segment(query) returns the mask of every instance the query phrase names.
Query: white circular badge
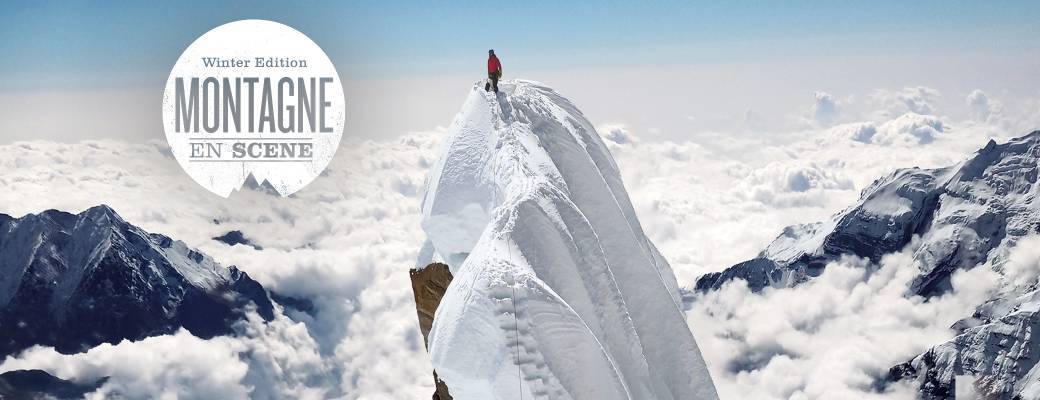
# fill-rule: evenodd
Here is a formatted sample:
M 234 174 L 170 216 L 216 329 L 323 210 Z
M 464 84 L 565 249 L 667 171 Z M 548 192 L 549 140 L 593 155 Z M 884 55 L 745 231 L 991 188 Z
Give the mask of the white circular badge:
M 165 133 L 172 152 L 181 167 L 200 185 L 223 197 L 240 188 L 251 174 L 258 183 L 266 181 L 282 196 L 287 196 L 301 189 L 322 173 L 332 158 L 340 142 L 345 122 L 345 102 L 340 79 L 331 61 L 319 46 L 302 33 L 286 25 L 266 20 L 242 20 L 219 26 L 202 35 L 184 51 L 171 71 L 163 96 L 163 120 Z

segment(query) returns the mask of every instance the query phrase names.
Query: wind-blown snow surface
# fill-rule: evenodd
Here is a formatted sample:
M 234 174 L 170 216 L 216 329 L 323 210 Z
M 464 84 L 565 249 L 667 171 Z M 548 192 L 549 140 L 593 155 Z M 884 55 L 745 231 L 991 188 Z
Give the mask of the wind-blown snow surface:
M 428 177 L 423 207 L 423 227 L 429 236 L 419 266 L 436 259 L 447 261 L 455 277 L 438 308 L 428 341 L 433 366 L 455 397 L 462 399 L 699 399 L 718 398 L 699 350 L 684 319 L 672 270 L 643 232 L 623 185 L 616 165 L 597 132 L 574 105 L 549 88 L 529 81 L 503 82 L 500 94 L 487 93 L 476 84 L 451 127 L 439 160 Z

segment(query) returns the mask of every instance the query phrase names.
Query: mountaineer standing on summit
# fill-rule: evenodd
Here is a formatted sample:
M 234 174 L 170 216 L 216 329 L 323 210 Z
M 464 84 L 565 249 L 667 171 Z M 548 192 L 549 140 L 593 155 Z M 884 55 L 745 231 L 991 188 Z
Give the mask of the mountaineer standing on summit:
M 489 56 L 488 61 L 488 74 L 490 82 L 485 85 L 485 90 L 489 92 L 492 88 L 497 94 L 498 88 L 497 84 L 502 74 L 502 68 L 499 60 L 492 49 L 488 51 Z

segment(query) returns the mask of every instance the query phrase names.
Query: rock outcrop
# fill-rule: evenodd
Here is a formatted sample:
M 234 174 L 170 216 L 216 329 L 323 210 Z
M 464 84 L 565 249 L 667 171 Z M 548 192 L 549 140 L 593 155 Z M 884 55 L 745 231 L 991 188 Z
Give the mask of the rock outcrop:
M 421 269 L 413 269 L 409 270 L 420 330 L 424 339 L 424 344 L 428 344 L 428 335 L 433 323 L 435 312 L 453 277 L 448 266 L 442 263 L 432 263 Z M 438 376 L 434 370 L 434 379 L 437 389 L 431 399 L 435 400 L 451 400 L 452 398 L 445 383 Z

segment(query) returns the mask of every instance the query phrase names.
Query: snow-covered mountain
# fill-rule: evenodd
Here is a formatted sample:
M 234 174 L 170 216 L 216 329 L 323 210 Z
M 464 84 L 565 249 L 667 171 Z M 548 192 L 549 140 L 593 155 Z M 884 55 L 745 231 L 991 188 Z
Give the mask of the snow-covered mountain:
M 865 188 L 858 203 L 823 222 L 789 227 L 756 258 L 736 265 L 720 273 L 712 273 L 697 279 L 696 290 L 710 291 L 733 279 L 745 279 L 755 291 L 770 286 L 780 288 L 796 285 L 820 274 L 827 263 L 847 254 L 878 261 L 884 254 L 900 251 L 914 241 L 913 265 L 918 269 L 906 295 L 932 296 L 948 292 L 952 274 L 959 269 L 992 268 L 1002 276 L 996 295 L 951 327 L 960 333 L 948 342 L 942 343 L 890 371 L 890 380 L 913 380 L 922 398 L 937 399 L 954 398 L 957 386 L 968 387 L 984 399 L 1040 398 L 1040 341 L 1032 335 L 1040 326 L 1040 292 L 1037 281 L 1039 261 L 1035 256 L 1024 267 L 1014 266 L 1009 257 L 1022 246 L 1035 246 L 1040 228 L 1040 186 L 1037 182 L 1040 153 L 1040 130 L 1000 145 L 992 141 L 962 163 L 950 167 L 926 170 L 916 168 L 899 170 Z
M 90 393 L 96 391 L 108 378 L 103 378 L 94 383 L 86 384 L 81 384 L 61 379 L 41 370 L 17 370 L 0 373 L 0 399 L 11 400 L 65 400 L 82 399 Z
M 1036 233 L 1040 222 L 1037 200 L 1037 159 L 1040 152 L 1040 130 L 1000 145 L 992 141 L 967 160 L 955 166 L 936 169 L 900 169 L 867 187 L 856 204 L 825 221 L 789 227 L 754 259 L 736 265 L 721 272 L 708 274 L 698 279 L 695 288 L 702 291 L 713 289 L 734 278 L 746 279 L 753 290 L 760 290 L 766 286 L 781 287 L 795 285 L 821 273 L 826 264 L 844 255 L 855 255 L 877 262 L 882 255 L 903 249 L 915 235 L 921 239 L 921 248 L 913 255 L 920 271 L 909 289 L 911 293 L 927 296 L 943 293 L 950 288 L 950 275 L 959 268 L 970 268 L 988 260 L 999 265 L 1006 257 L 1009 249 L 1022 237 Z
M 573 104 L 551 89 L 535 82 L 515 81 L 500 84 L 502 93 L 492 95 L 476 84 L 450 128 L 441 153 L 426 182 L 422 225 L 429 238 L 418 259 L 420 267 L 443 260 L 454 277 L 436 310 L 427 346 L 436 372 L 457 399 L 717 399 L 715 388 L 682 312 L 676 280 L 669 265 L 644 234 L 621 180 L 617 165 L 593 127 Z
M 232 322 L 241 318 L 246 307 L 254 308 L 265 319 L 273 319 L 273 307 L 264 288 L 235 267 L 226 268 L 180 242 L 161 235 L 148 233 L 128 223 L 109 207 L 103 205 L 90 208 L 77 215 L 55 210 L 15 218 L 0 213 L 0 328 L 0 358 L 35 344 L 51 346 L 64 353 L 80 352 L 102 343 L 115 343 L 125 339 L 135 340 L 154 335 L 171 333 L 182 327 L 203 338 L 232 332 Z

